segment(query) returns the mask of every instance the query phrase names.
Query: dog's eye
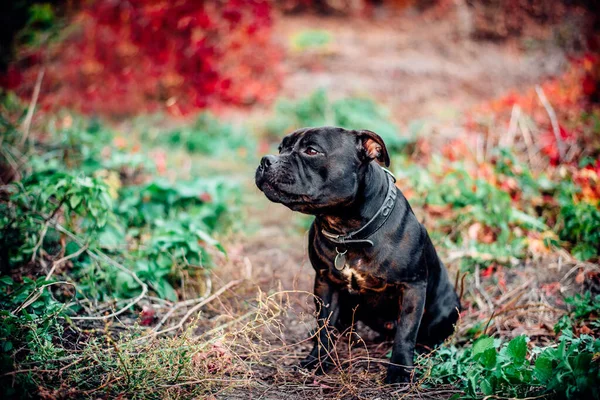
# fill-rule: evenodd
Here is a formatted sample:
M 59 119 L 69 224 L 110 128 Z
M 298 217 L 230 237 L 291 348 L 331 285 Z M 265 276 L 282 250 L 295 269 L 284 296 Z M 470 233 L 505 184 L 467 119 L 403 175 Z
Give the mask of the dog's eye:
M 319 152 L 313 148 L 311 147 L 307 147 L 304 151 L 305 154 L 313 156 L 319 154 Z

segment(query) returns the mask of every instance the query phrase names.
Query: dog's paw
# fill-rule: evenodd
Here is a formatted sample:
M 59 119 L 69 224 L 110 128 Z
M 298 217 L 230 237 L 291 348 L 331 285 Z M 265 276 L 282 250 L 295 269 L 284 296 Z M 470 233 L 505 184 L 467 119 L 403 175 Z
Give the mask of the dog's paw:
M 330 361 L 323 361 L 319 363 L 315 372 L 316 375 L 324 375 L 334 367 L 334 364 Z
M 402 368 L 392 366 L 388 369 L 386 377 L 384 380 L 384 384 L 394 384 L 411 383 L 411 374 Z
M 315 368 L 316 368 L 319 363 L 319 359 L 310 354 L 300 362 L 300 367 L 306 369 L 311 370 Z
M 307 357 L 300 362 L 300 366 L 305 369 L 311 370 L 316 368 L 315 373 L 317 375 L 321 375 L 325 373 L 330 370 L 333 366 L 332 362 L 328 360 L 321 360 L 311 354 L 310 353 Z

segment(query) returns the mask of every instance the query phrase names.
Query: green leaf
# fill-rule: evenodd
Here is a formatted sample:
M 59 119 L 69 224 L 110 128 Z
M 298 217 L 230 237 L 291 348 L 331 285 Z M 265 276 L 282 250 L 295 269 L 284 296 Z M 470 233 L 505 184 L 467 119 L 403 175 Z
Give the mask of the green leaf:
M 494 340 L 492 337 L 486 336 L 481 336 L 473 345 L 472 355 L 475 356 L 486 351 L 487 350 L 491 348 L 494 348 Z
M 164 271 L 170 271 L 173 264 L 173 261 L 169 255 L 162 253 L 160 253 L 156 258 L 155 262 L 158 268 Z
M 550 358 L 543 354 L 536 359 L 534 372 L 535 376 L 543 383 L 547 382 L 551 379 L 553 374 L 552 361 Z
M 481 354 L 480 361 L 481 363 L 486 369 L 490 370 L 494 368 L 495 368 L 497 359 L 497 353 L 495 348 L 493 347 L 487 349 L 482 353 Z
M 0 283 L 1 283 L 8 286 L 12 286 L 14 283 L 11 277 L 7 276 L 3 276 L 1 277 L 0 278 Z
M 507 355 L 512 359 L 513 363 L 518 364 L 522 364 L 525 360 L 527 352 L 527 343 L 525 335 L 521 335 L 511 340 L 508 345 L 507 350 Z
M 510 218 L 513 222 L 517 222 L 530 229 L 534 229 L 540 231 L 545 231 L 549 229 L 548 226 L 538 219 L 523 212 L 517 209 L 512 208 L 510 214 Z
M 207 233 L 200 229 L 196 229 L 198 230 L 195 230 L 196 235 L 203 241 L 209 245 L 218 246 L 218 241 L 213 238 Z
M 483 394 L 487 396 L 495 394 L 494 393 L 493 387 L 492 385 L 488 379 L 483 379 L 480 384 L 480 387 Z
M 117 247 L 125 243 L 125 234 L 122 228 L 115 224 L 108 224 L 104 226 L 104 228 L 98 235 L 98 241 L 102 247 Z
M 169 282 L 168 283 L 165 279 L 161 279 L 155 283 L 155 287 L 157 291 L 157 293 L 160 297 L 174 302 L 178 300 L 177 294 L 175 290 Z
M 82 200 L 82 196 L 78 195 L 72 195 L 69 199 L 69 204 L 72 209 L 74 209 L 80 204 Z
M 119 271 L 116 275 L 115 281 L 115 285 L 119 291 L 123 294 L 127 294 L 132 290 L 137 288 L 139 286 L 138 284 L 131 275 L 123 271 Z

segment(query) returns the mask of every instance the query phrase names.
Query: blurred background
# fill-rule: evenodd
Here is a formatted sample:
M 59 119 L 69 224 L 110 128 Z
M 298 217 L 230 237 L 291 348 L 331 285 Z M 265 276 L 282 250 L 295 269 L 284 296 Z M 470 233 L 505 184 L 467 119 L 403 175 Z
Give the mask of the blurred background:
M 385 139 L 399 186 L 428 230 L 462 295 L 464 310 L 454 338 L 441 351 L 419 358 L 417 394 L 432 398 L 471 396 L 598 398 L 600 286 L 600 24 L 596 0 L 203 0 L 81 0 L 48 1 L 14 0 L 0 5 L 0 303 L 5 311 L 0 330 L 3 393 L 10 398 L 107 396 L 144 397 L 238 396 L 371 398 L 380 394 L 385 365 L 371 360 L 384 359 L 389 348 L 372 341 L 374 333 L 360 326 L 363 342 L 340 344 L 341 364 L 354 374 L 337 373 L 317 379 L 292 368 L 310 347 L 309 332 L 313 326 L 312 269 L 306 257 L 306 233 L 312 219 L 268 202 L 253 184 L 254 171 L 262 155 L 275 152 L 281 137 L 298 127 L 328 125 L 374 130 Z M 387 387 L 385 394 L 396 396 L 402 393 Z
M 370 97 L 384 103 L 398 121 L 466 109 L 491 96 L 497 96 L 564 73 L 575 58 L 592 57 L 597 47 L 598 23 L 594 1 L 450 1 L 356 0 L 224 1 L 220 2 L 182 1 L 174 3 L 155 1 L 32 1 L 22 0 L 3 4 L 1 55 L 2 86 L 30 99 L 40 69 L 45 73 L 40 104 L 45 109 L 69 108 L 87 114 L 116 118 L 144 112 L 166 111 L 175 116 L 190 114 L 207 108 L 258 107 L 270 104 L 279 96 L 301 98 L 320 88 L 325 88 L 333 98 L 351 95 Z M 589 71 L 586 95 L 596 97 L 594 72 Z

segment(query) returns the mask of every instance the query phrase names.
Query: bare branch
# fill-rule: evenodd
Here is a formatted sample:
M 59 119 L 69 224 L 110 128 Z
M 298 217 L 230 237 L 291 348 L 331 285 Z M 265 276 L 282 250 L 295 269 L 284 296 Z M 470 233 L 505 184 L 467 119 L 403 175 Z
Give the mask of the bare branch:
M 148 335 L 139 338 L 135 340 L 136 342 L 145 340 L 156 336 L 182 328 L 184 324 L 190 317 L 190 316 L 196 312 L 205 305 L 217 298 L 223 293 L 233 287 L 243 282 L 243 279 L 231 281 L 216 292 L 195 306 L 190 309 L 179 322 L 178 324 L 174 326 L 160 331 L 156 331 Z
M 87 244 L 83 246 L 80 249 L 75 252 L 56 261 L 54 261 L 52 266 L 45 279 L 49 280 L 52 275 L 57 267 L 70 259 L 77 257 L 85 251 L 87 250 L 88 246 Z
M 42 69 L 38 73 L 36 83 L 30 104 L 27 113 L 26 117 L 22 125 L 23 136 L 21 140 L 21 145 L 25 144 L 28 139 L 32 120 L 36 104 L 38 99 L 43 78 L 45 71 L 46 70 Z
M 123 313 L 132 307 L 145 297 L 148 291 L 148 287 L 135 273 L 109 257 L 99 250 L 92 251 L 88 249 L 85 249 L 90 256 L 98 261 L 103 261 L 113 265 L 113 266 L 132 277 L 141 287 L 142 291 L 139 295 L 116 312 L 101 316 L 92 316 L 70 317 L 71 320 L 106 320 L 117 316 Z M 82 240 L 56 222 L 54 224 L 56 229 L 65 234 L 81 246 L 85 245 Z
M 198 298 L 184 301 L 178 303 L 168 311 L 158 324 L 152 329 L 157 332 L 171 316 L 176 311 L 180 308 L 190 305 L 195 304 L 206 299 L 210 295 L 212 291 L 212 281 L 210 277 L 211 276 L 207 276 L 206 285 L 206 291 L 205 295 Z
M 535 88 L 537 94 L 545 109 L 550 119 L 553 131 L 557 144 L 557 148 L 559 153 L 560 159 L 559 161 L 564 160 L 565 155 L 565 151 L 564 144 L 560 135 L 560 129 L 555 111 L 554 110 L 545 95 L 542 88 L 537 84 Z

